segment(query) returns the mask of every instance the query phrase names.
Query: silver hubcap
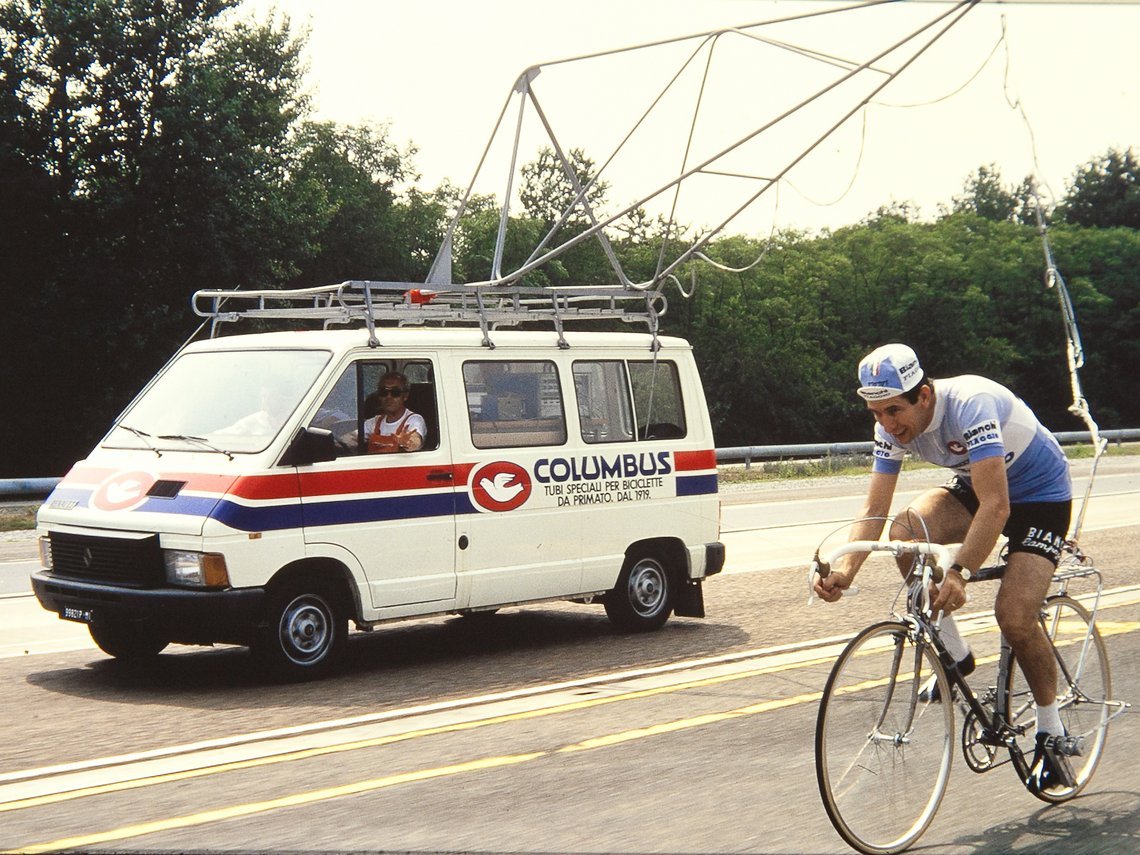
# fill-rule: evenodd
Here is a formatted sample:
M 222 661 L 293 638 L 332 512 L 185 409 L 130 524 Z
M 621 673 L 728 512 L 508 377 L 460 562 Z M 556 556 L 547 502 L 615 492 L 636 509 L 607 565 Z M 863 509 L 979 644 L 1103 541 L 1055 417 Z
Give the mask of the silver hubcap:
M 647 617 L 652 616 L 660 610 L 664 602 L 666 591 L 666 585 L 662 568 L 653 561 L 643 560 L 634 567 L 629 578 L 629 586 L 630 602 L 637 613 Z
M 293 600 L 284 611 L 280 624 L 280 635 L 283 649 L 289 659 L 299 664 L 310 664 L 321 659 L 326 653 L 331 642 L 333 630 L 331 615 L 324 601 L 312 595 L 303 595 Z

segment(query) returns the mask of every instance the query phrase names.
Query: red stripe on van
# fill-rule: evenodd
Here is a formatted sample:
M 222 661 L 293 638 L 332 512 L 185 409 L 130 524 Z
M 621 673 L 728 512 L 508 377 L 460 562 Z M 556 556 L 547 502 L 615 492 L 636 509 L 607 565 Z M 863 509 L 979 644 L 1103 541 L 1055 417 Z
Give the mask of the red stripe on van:
M 180 481 L 185 483 L 184 490 L 212 493 L 224 493 L 235 477 L 231 474 L 218 474 L 169 471 L 142 466 L 136 467 L 113 468 L 82 465 L 75 465 L 60 483 L 60 487 L 97 486 L 114 475 L 137 471 L 151 476 L 156 480 Z
M 297 498 L 299 493 L 308 496 L 334 495 L 432 489 L 450 489 L 458 485 L 464 485 L 472 468 L 471 463 L 459 466 L 429 466 L 310 472 L 301 474 L 300 479 L 293 473 L 242 477 L 232 486 L 231 493 L 238 497 L 253 500 L 264 500 Z M 451 478 L 440 478 L 441 474 Z
M 119 470 L 115 469 L 82 465 L 77 464 L 73 466 L 61 480 L 59 486 L 72 488 L 76 487 L 97 485 Z
M 298 479 L 295 472 L 287 472 L 282 474 L 266 475 L 252 475 L 238 477 L 229 490 L 230 495 L 251 500 L 266 500 L 291 498 L 295 499 L 299 497 Z
M 421 466 L 417 467 L 383 468 L 306 473 L 301 476 L 303 493 L 308 496 L 383 492 L 428 489 L 452 488 L 456 474 L 453 466 Z M 446 475 L 452 476 L 447 479 L 428 477 L 432 475 Z
M 674 452 L 674 460 L 677 471 L 691 471 L 716 469 L 716 455 L 714 449 L 700 451 L 686 451 Z

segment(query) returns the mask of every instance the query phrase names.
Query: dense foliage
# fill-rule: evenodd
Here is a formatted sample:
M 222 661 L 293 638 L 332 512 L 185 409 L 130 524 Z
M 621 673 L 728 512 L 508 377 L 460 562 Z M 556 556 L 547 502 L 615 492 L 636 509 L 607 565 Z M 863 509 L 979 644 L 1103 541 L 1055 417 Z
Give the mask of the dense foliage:
M 394 142 L 388 127 L 347 127 L 311 121 L 302 81 L 303 42 L 282 17 L 256 23 L 242 16 L 235 0 L 0 0 L 0 265 L 10 303 L 0 315 L 7 407 L 0 431 L 0 477 L 60 474 L 93 445 L 120 409 L 198 325 L 188 301 L 198 287 L 312 286 L 352 278 L 423 281 L 458 198 L 453 186 L 422 190 L 414 166 L 415 148 Z M 705 252 L 737 273 L 696 261 L 679 273 L 698 287 L 692 300 L 672 292 L 664 330 L 692 339 L 700 362 L 719 445 L 864 439 L 870 431 L 866 416 L 851 393 L 855 360 L 873 345 L 898 338 L 914 345 L 933 375 L 976 371 L 1012 385 L 1056 430 L 1081 427 L 1064 411 L 1070 399 L 1057 295 L 1043 286 L 1042 255 L 1028 184 L 1006 189 L 993 165 L 981 167 L 935 222 L 918 222 L 897 206 L 835 233 L 719 237 Z M 1140 412 L 1129 378 L 1140 372 L 1140 170 L 1131 150 L 1111 151 L 1077 170 L 1050 232 L 1056 258 L 1071 288 L 1088 354 L 1084 389 L 1103 427 L 1140 426 Z M 510 222 L 502 269 L 521 264 L 553 226 L 573 235 L 589 225 L 578 211 L 560 223 L 563 206 L 577 195 L 547 150 L 523 168 L 522 209 Z M 456 281 L 489 278 L 499 214 L 493 199 L 474 199 L 454 238 Z M 615 249 L 633 280 L 646 280 L 656 268 L 663 226 L 638 210 L 616 228 Z M 531 273 L 530 284 L 612 281 L 613 273 L 597 244 L 586 243 Z M 593 205 L 605 209 L 609 187 L 593 178 L 594 161 L 576 149 L 569 158 Z

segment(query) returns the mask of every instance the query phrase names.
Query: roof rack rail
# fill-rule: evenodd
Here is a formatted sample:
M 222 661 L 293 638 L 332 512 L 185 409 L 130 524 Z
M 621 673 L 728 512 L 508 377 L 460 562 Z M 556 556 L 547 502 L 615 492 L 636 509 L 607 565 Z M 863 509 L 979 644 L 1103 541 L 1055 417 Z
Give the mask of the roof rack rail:
M 644 290 L 622 286 L 551 287 L 468 285 L 431 286 L 420 283 L 350 280 L 338 284 L 298 289 L 235 290 L 198 290 L 191 301 L 195 314 L 210 321 L 210 337 L 216 337 L 221 324 L 247 319 L 309 321 L 320 321 L 327 326 L 363 322 L 370 331 L 369 346 L 380 346 L 375 334 L 376 325 L 416 326 L 478 323 L 483 333 L 483 345 L 493 349 L 490 333 L 495 328 L 529 322 L 550 322 L 558 334 L 559 347 L 566 348 L 563 324 L 568 321 L 607 320 L 646 324 L 656 343 L 660 317 L 666 313 L 667 301 L 660 289 Z

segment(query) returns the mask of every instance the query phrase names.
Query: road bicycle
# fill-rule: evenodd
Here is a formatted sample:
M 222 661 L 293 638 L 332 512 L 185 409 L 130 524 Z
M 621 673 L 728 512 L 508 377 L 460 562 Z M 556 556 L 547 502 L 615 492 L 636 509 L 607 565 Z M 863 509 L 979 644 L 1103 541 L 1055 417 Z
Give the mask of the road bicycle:
M 843 840 L 862 853 L 898 853 L 913 844 L 933 821 L 948 784 L 956 740 L 970 769 L 981 774 L 1008 763 L 1034 796 L 1054 804 L 1072 799 L 1087 785 L 1103 755 L 1109 722 L 1130 706 L 1112 698 L 1107 650 L 1095 623 L 1103 582 L 1100 573 L 1072 542 L 1052 580 L 1060 588 L 1043 602 L 1040 619 L 1058 662 L 1058 706 L 1067 732 L 1080 754 L 1069 758 L 1075 775 L 1073 786 L 1042 790 L 1028 783 L 1035 744 L 1035 706 L 1029 689 L 1004 636 L 997 657 L 979 657 L 979 666 L 997 660 L 997 681 L 976 695 L 941 642 L 939 620 L 930 611 L 930 587 L 953 562 L 948 547 L 928 542 L 855 541 L 842 545 L 820 560 L 818 551 L 809 574 L 809 585 L 841 556 L 855 551 L 913 557 L 913 566 L 904 581 L 890 619 L 866 627 L 850 641 L 834 663 L 819 705 L 815 738 L 816 777 L 827 814 Z M 969 584 L 1002 578 L 1005 562 L 974 573 Z M 1078 599 L 1070 595 L 1070 582 L 1084 578 L 1095 584 L 1095 593 Z M 930 687 L 936 684 L 942 699 L 956 698 L 965 717 L 960 731 L 955 731 L 955 703 L 932 700 Z

